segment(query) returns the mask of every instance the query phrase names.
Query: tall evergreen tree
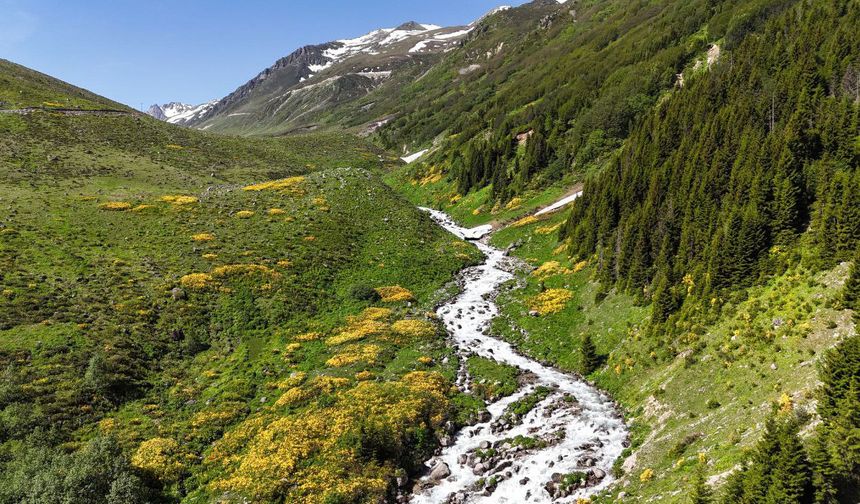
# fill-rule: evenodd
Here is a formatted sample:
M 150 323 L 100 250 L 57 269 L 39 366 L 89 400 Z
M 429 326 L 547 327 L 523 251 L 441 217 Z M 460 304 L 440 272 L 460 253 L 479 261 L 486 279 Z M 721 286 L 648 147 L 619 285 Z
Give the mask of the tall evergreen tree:
M 700 462 L 693 476 L 691 487 L 688 499 L 688 504 L 711 504 L 713 501 L 713 494 L 711 489 L 706 480 L 706 474 L 705 472 L 706 464 Z
M 587 332 L 583 337 L 581 349 L 583 375 L 589 375 L 600 367 L 600 358 L 590 335 Z
M 854 310 L 854 320 L 860 323 L 860 247 L 858 247 L 851 266 L 849 276 L 846 282 L 843 293 L 843 300 L 845 307 Z

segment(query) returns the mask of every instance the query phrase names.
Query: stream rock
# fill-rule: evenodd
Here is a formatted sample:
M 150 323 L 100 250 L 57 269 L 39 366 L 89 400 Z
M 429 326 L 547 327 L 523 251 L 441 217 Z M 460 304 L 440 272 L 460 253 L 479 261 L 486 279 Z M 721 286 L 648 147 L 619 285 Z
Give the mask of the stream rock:
M 438 481 L 448 477 L 451 473 L 449 466 L 444 462 L 438 462 L 431 471 L 429 476 L 432 481 Z

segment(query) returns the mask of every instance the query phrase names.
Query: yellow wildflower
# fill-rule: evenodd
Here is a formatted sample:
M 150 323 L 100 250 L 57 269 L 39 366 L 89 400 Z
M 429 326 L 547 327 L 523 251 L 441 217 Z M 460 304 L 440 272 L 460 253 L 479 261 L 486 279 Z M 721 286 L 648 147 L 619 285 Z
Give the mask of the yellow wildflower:
M 562 311 L 565 307 L 568 301 L 572 298 L 572 294 L 569 290 L 563 289 L 548 289 L 531 299 L 529 303 L 530 309 L 536 311 L 539 315 L 544 315 L 556 313 Z
M 244 191 L 277 191 L 282 193 L 298 195 L 303 194 L 303 192 L 300 186 L 305 181 L 305 177 L 300 176 L 271 181 L 244 187 Z
M 557 261 L 547 261 L 531 273 L 532 275 L 541 279 L 545 279 L 552 276 L 561 275 L 565 275 L 573 272 L 569 269 L 564 267 Z
M 375 289 L 377 293 L 381 296 L 383 302 L 389 302 L 410 301 L 414 299 L 414 296 L 412 292 L 398 285 L 394 285 L 396 286 L 381 287 Z
M 211 275 L 204 273 L 194 273 L 183 276 L 180 280 L 180 284 L 184 287 L 196 290 L 204 289 L 212 285 L 213 279 Z
M 394 332 L 412 338 L 430 338 L 435 334 L 436 330 L 435 326 L 431 323 L 426 321 L 413 319 L 407 319 L 394 322 L 391 327 Z
M 179 445 L 175 440 L 167 438 L 154 438 L 143 442 L 138 448 L 132 457 L 131 461 L 134 466 L 153 475 L 163 482 L 175 482 L 184 469 L 179 459 Z
M 100 209 L 110 211 L 124 211 L 128 210 L 132 208 L 131 204 L 126 202 L 112 201 L 107 202 L 103 203 L 99 206 Z
M 538 221 L 538 218 L 534 216 L 528 216 L 518 220 L 512 224 L 512 227 L 521 227 L 534 223 Z
M 192 241 L 199 242 L 205 242 L 212 241 L 216 238 L 213 234 L 209 233 L 199 233 L 191 236 L 192 240 Z
M 307 333 L 301 334 L 294 337 L 295 340 L 301 342 L 313 341 L 321 339 L 324 336 L 318 332 L 309 332 Z
M 193 204 L 198 202 L 200 200 L 196 197 L 187 195 L 166 195 L 161 197 L 161 201 L 169 203 L 180 206 Z

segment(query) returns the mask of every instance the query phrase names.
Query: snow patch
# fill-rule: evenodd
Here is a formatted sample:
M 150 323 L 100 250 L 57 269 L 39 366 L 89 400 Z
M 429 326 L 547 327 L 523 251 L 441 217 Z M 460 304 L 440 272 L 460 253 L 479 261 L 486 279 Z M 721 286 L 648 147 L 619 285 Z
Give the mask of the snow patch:
M 582 195 L 582 190 L 576 193 L 561 199 L 549 206 L 535 213 L 535 216 L 538 216 L 553 212 L 571 203 L 577 199 Z
M 470 33 L 474 29 L 471 27 L 454 32 L 437 34 L 427 39 L 420 41 L 408 51 L 411 53 L 417 53 L 423 51 L 430 43 L 444 43 L 454 39 L 461 38 Z
M 413 154 L 402 157 L 403 158 L 400 159 L 408 164 L 413 162 L 423 156 L 429 149 L 424 149 Z

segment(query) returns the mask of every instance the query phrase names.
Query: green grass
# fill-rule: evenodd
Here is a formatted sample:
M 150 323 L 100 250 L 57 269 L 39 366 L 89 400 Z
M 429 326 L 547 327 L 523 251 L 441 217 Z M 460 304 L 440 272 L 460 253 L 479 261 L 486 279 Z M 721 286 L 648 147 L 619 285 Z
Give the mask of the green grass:
M 481 406 L 450 389 L 459 363 L 429 312 L 457 270 L 480 259 L 477 250 L 452 237 L 381 181 L 380 174 L 387 157 L 357 138 L 344 135 L 321 135 L 249 140 L 195 132 L 145 118 L 119 117 L 70 117 L 38 112 L 27 116 L 0 115 L 0 195 L 5 210 L 0 230 L 0 364 L 6 372 L 0 394 L 0 450 L 5 454 L 0 467 L 5 495 L 17 500 L 29 487 L 22 474 L 48 474 L 52 469 L 39 466 L 32 449 L 76 449 L 101 436 L 114 437 L 129 458 L 146 439 L 165 438 L 181 444 L 181 477 L 154 482 L 170 501 L 209 502 L 214 497 L 209 484 L 241 473 L 205 462 L 221 439 L 262 419 L 272 425 L 335 415 L 339 410 L 357 407 L 355 394 L 380 393 L 387 405 L 325 435 L 340 436 L 339 445 L 358 454 L 369 441 L 359 425 L 430 404 L 443 418 L 463 422 Z M 336 344 L 325 341 L 345 330 L 370 306 L 391 309 L 380 329 L 352 343 Z M 413 472 L 431 445 L 421 441 L 383 465 L 349 472 L 350 477 L 389 476 L 396 470 Z M 440 425 L 409 415 L 398 442 L 412 443 L 412 436 L 430 440 Z M 243 190 L 246 185 L 293 176 L 304 177 L 292 193 Z M 274 406 L 296 373 L 307 373 L 307 380 L 296 384 L 312 393 L 311 397 L 285 406 Z M 413 300 L 391 302 L 355 294 L 394 285 L 410 290 Z M 417 372 L 441 377 L 446 385 L 415 391 L 402 377 Z M 302 460 L 309 468 L 341 470 L 348 458 L 328 459 L 324 452 Z M 14 452 L 34 430 L 53 428 L 57 440 Z M 401 320 L 414 320 L 431 331 L 400 334 L 396 329 Z M 313 389 L 317 377 L 344 378 L 343 384 L 332 390 Z M 200 290 L 187 282 L 191 274 L 210 275 Z M 174 204 L 161 199 L 174 194 L 193 197 L 189 204 Z M 374 349 L 371 357 L 336 361 L 366 348 Z M 343 491 L 332 488 L 313 495 L 329 499 Z M 249 456 L 244 445 L 229 449 L 235 457 Z M 253 271 L 234 273 L 222 268 L 235 265 Z M 127 204 L 129 209 L 105 209 L 110 202 Z M 302 340 L 300 334 L 320 332 L 319 339 Z M 286 493 L 260 497 L 260 501 L 276 501 Z M 251 480 L 269 482 L 262 474 Z
M 496 362 L 490 359 L 474 356 L 467 359 L 466 364 L 468 372 L 472 380 L 472 393 L 487 402 L 494 402 L 503 397 L 513 394 L 518 388 L 518 370 L 514 367 Z
M 100 109 L 131 110 L 125 106 L 35 71 L 21 66 L 4 59 L 0 59 L 0 109 L 11 109 L 32 107 L 91 109 Z

